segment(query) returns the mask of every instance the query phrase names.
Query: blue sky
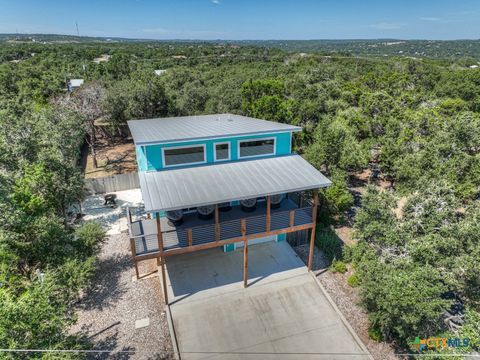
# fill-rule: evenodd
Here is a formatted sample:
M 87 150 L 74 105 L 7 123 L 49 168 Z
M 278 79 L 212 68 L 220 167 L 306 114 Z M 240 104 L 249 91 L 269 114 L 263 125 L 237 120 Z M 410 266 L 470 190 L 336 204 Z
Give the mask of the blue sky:
M 379 38 L 423 39 L 480 39 L 480 0 L 295 0 L 104 0 L 0 0 L 0 33 L 43 33 L 76 34 L 75 21 L 79 24 L 80 35 L 162 39 L 354 39 Z

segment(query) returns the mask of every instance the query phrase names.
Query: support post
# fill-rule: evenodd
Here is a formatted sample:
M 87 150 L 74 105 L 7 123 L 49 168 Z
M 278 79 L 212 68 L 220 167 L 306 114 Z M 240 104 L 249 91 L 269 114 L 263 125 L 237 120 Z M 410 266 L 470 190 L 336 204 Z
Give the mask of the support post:
M 165 262 L 165 258 L 163 257 L 161 257 L 161 265 L 162 279 L 162 283 L 163 287 L 165 304 L 167 305 L 169 304 L 167 286 L 166 279 Z
M 312 209 L 312 222 L 313 222 L 311 230 L 310 247 L 309 252 L 308 267 L 308 271 L 312 271 L 312 267 L 314 251 L 314 244 L 316 232 L 316 227 L 317 209 L 319 201 L 318 196 L 318 190 L 315 190 L 314 195 L 314 201 Z
M 131 212 L 129 207 L 126 208 L 126 209 L 128 221 L 129 221 L 129 224 L 132 224 L 132 217 Z
M 161 225 L 160 214 L 158 213 L 156 213 L 156 217 L 157 233 L 157 238 L 159 251 L 160 253 L 163 252 L 163 236 L 161 230 Z
M 217 203 L 215 206 L 215 240 L 216 242 L 220 241 L 220 231 L 219 214 L 219 208 Z
M 242 235 L 244 242 L 244 288 L 248 287 L 247 286 L 248 278 L 248 242 L 246 236 L 246 219 L 242 219 L 241 222 L 241 227 Z
M 188 228 L 190 229 L 187 229 L 187 236 L 188 246 L 192 246 L 192 228 Z
M 137 281 L 140 277 L 139 272 L 138 263 L 135 259 L 134 262 L 134 263 L 136 274 Z
M 295 210 L 291 209 L 293 210 L 290 210 L 289 217 L 289 227 L 293 227 L 294 225 L 295 214 Z
M 266 217 L 266 231 L 269 232 L 271 228 L 271 204 L 270 195 L 267 195 L 266 200 L 267 204 Z
M 162 285 L 164 294 L 165 304 L 168 305 L 168 293 L 166 281 L 165 266 L 165 259 L 164 257 L 160 255 L 161 268 L 162 276 Z M 161 230 L 161 224 L 160 213 L 157 212 L 156 214 L 157 234 L 158 246 L 160 254 L 162 254 L 164 249 L 163 244 L 163 238 Z
M 130 244 L 132 256 L 134 263 L 136 274 L 137 279 L 139 279 L 139 275 L 138 264 L 136 260 L 136 249 L 135 242 L 133 238 L 130 238 Z

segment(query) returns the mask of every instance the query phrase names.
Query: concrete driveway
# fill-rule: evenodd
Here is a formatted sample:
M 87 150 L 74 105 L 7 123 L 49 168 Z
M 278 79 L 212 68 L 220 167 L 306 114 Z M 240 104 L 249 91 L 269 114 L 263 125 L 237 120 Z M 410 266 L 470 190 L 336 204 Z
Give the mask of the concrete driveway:
M 287 243 L 270 242 L 249 247 L 249 288 L 243 289 L 243 251 L 223 253 L 220 248 L 169 258 L 167 262 L 169 297 L 174 330 L 181 358 L 190 359 L 371 359 L 366 349 L 345 321 L 312 274 L 308 272 L 303 263 Z

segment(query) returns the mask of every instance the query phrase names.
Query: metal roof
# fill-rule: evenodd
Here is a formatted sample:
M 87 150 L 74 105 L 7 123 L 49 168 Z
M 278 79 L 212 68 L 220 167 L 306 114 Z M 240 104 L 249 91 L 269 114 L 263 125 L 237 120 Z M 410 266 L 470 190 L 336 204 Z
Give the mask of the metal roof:
M 289 155 L 278 157 L 241 161 L 203 166 L 152 172 L 140 172 L 139 176 L 141 189 L 146 211 L 173 210 L 250 198 L 305 190 L 330 186 L 332 182 L 323 175 L 299 155 Z
M 135 144 L 141 145 L 180 141 L 185 140 L 216 138 L 220 137 L 279 132 L 302 131 L 301 127 L 238 115 L 230 114 L 215 114 L 211 115 L 206 115 L 162 118 L 138 120 L 129 120 L 128 124 L 132 134 Z
M 84 81 L 84 79 L 71 79 L 69 82 L 70 86 L 74 87 L 78 87 L 82 85 L 83 85 Z

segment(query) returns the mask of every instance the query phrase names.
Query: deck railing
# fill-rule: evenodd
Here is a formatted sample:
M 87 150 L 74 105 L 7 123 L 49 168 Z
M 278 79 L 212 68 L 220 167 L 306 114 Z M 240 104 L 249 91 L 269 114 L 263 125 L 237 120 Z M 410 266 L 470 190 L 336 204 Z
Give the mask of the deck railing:
M 162 232 L 163 244 L 164 250 L 169 250 L 178 248 L 182 248 L 242 237 L 242 220 L 245 221 L 245 236 L 249 236 L 265 234 L 266 237 L 271 233 L 281 230 L 300 226 L 312 223 L 312 205 L 294 209 L 271 212 L 269 225 L 267 219 L 267 214 L 246 217 L 228 221 L 220 222 L 217 224 L 213 223 L 187 228 L 183 228 Z M 148 235 L 146 236 L 138 236 L 132 238 L 137 256 L 145 255 L 154 252 L 159 252 L 158 243 L 156 235 Z

